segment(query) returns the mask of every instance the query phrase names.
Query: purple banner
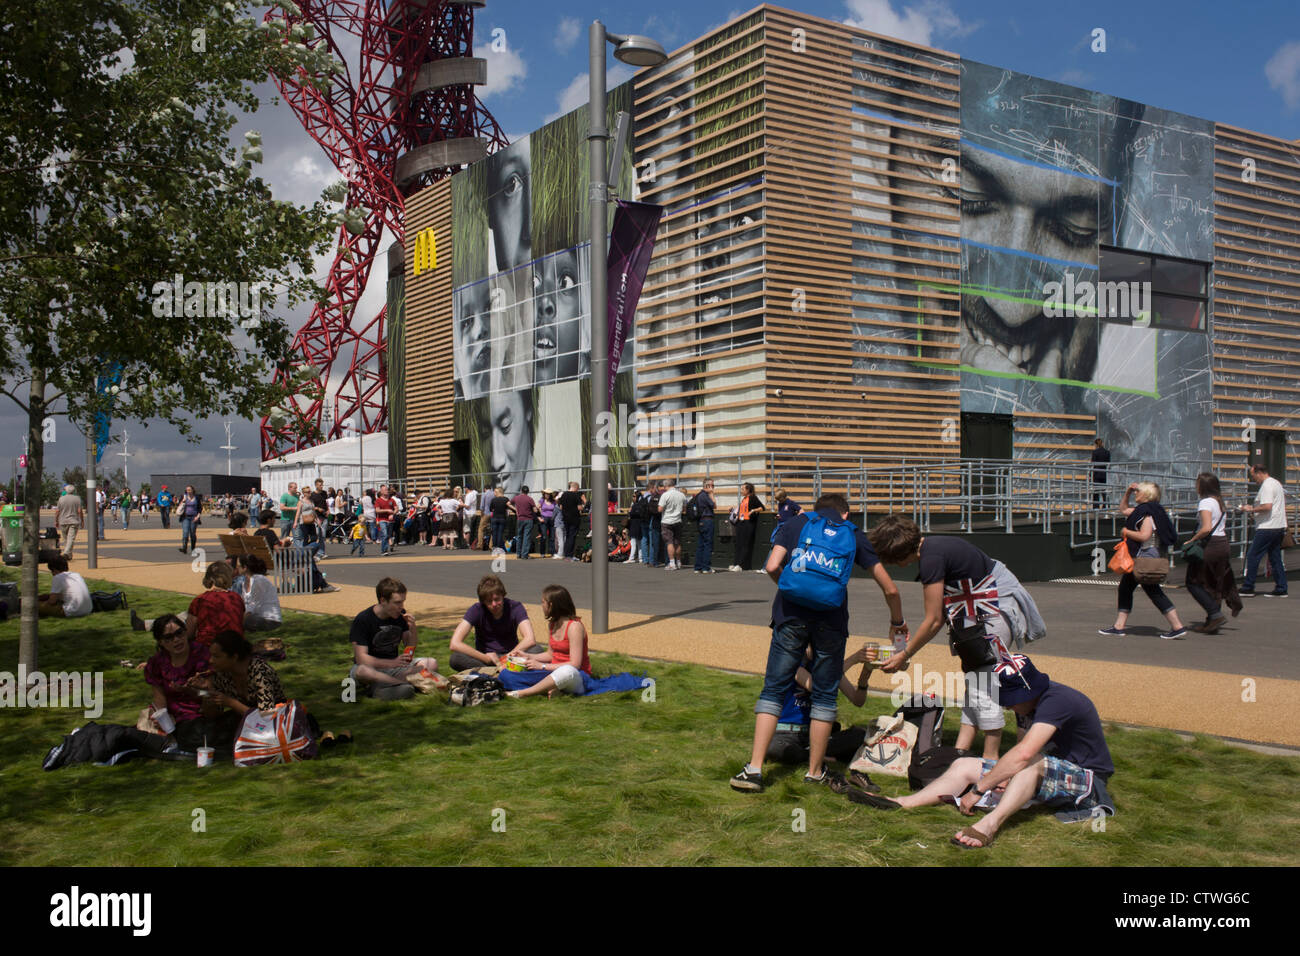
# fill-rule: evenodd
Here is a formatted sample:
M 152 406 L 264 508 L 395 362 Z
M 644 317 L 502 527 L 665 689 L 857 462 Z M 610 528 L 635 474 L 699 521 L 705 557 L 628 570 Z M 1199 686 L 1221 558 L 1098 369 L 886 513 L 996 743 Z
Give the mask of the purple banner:
M 658 226 L 664 210 L 658 205 L 618 200 L 613 220 L 607 267 L 607 288 L 609 371 L 608 392 L 612 404 L 616 378 L 628 330 L 632 325 L 653 250 Z

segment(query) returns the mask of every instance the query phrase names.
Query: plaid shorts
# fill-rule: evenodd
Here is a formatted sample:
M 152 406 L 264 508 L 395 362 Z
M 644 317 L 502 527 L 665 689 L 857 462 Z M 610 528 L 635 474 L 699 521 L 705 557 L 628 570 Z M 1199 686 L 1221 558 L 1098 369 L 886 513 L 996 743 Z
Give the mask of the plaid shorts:
M 1097 802 L 1094 791 L 1094 772 L 1053 756 L 1044 756 L 1043 774 L 1038 789 L 1028 805 L 1070 806 L 1085 809 Z M 983 759 L 982 774 L 988 774 L 998 761 Z

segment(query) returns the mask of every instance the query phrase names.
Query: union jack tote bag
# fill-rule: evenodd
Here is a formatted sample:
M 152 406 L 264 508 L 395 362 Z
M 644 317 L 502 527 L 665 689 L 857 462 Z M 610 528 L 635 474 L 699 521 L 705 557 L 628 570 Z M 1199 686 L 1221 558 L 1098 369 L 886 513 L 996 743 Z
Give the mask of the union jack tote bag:
M 278 704 L 272 712 L 251 711 L 246 715 L 234 747 L 234 764 L 243 767 L 267 764 L 286 763 L 315 758 L 318 752 L 317 743 L 310 729 L 305 709 L 295 701 Z

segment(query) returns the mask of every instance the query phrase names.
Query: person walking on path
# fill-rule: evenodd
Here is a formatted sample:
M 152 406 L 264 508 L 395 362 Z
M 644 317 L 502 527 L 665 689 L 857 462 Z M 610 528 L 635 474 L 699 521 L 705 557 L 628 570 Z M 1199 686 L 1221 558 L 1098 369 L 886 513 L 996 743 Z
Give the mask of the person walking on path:
M 61 538 L 61 552 L 65 558 L 72 558 L 78 531 L 85 525 L 85 511 L 82 500 L 75 492 L 75 485 L 67 484 L 64 489 L 65 493 L 60 499 L 56 508 L 56 522 Z
M 1167 513 L 1160 504 L 1161 491 L 1158 484 L 1150 482 L 1130 483 L 1124 494 L 1120 508 L 1126 519 L 1122 535 L 1130 554 L 1134 559 L 1142 557 L 1161 557 L 1163 547 L 1177 545 L 1177 534 Z M 1098 630 L 1100 634 L 1108 636 L 1124 636 L 1138 582 L 1132 570 L 1122 576 L 1119 587 L 1117 615 L 1113 627 Z M 1171 600 L 1164 593 L 1159 584 L 1142 583 L 1141 587 L 1159 611 L 1164 614 L 1170 625 L 1169 631 L 1159 634 L 1162 639 L 1180 639 L 1186 636 L 1186 631 Z M 1137 505 L 1131 507 L 1128 500 L 1136 492 Z
M 1241 612 L 1242 605 L 1231 566 L 1226 527 L 1226 509 L 1222 498 L 1219 479 L 1211 472 L 1202 472 L 1197 478 L 1199 528 L 1183 547 L 1188 565 L 1185 582 L 1188 593 L 1205 609 L 1207 617 L 1203 624 L 1191 626 L 1192 630 L 1206 634 L 1215 634 L 1228 619 L 1222 612 L 1222 602 L 1226 601 L 1234 617 Z
M 163 485 L 158 495 L 156 500 L 162 524 L 164 530 L 170 530 L 170 517 L 171 511 L 174 505 L 174 498 L 166 485 Z
M 201 512 L 201 498 L 195 493 L 193 486 L 187 485 L 183 496 L 177 507 L 178 513 L 181 520 L 182 536 L 182 546 L 179 550 L 184 553 L 188 553 L 197 546 L 196 529 Z
M 1260 485 L 1254 505 L 1241 505 L 1239 510 L 1251 513 L 1256 523 L 1256 531 L 1247 554 L 1242 586 L 1239 591 L 1241 596 L 1254 596 L 1256 574 L 1261 559 L 1267 554 L 1274 582 L 1274 590 L 1263 595 L 1269 597 L 1286 597 L 1288 588 L 1282 552 L 1282 542 L 1287 525 L 1285 496 L 1281 483 L 1271 477 L 1266 466 L 1258 463 L 1251 466 L 1250 479 Z

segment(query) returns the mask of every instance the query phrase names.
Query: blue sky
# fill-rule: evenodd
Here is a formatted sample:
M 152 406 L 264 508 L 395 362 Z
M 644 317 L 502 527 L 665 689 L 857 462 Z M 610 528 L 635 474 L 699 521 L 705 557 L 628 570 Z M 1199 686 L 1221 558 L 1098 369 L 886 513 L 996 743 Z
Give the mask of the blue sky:
M 1300 2 L 1296 0 L 1242 0 L 1233 4 L 1195 0 L 1102 0 L 1066 3 L 1032 0 L 792 0 L 788 9 L 933 46 L 964 57 L 1289 139 L 1300 140 Z M 489 61 L 489 82 L 482 99 L 510 137 L 519 136 L 586 101 L 587 26 L 598 17 L 611 31 L 648 34 L 672 51 L 751 8 L 725 0 L 673 0 L 653 6 L 588 2 L 540 3 L 523 0 L 488 0 L 476 20 L 476 53 Z M 272 86 L 263 87 L 267 106 L 233 132 L 254 128 L 263 131 L 266 160 L 262 173 L 279 198 L 310 204 L 337 175 L 288 109 L 270 105 Z M 201 444 L 191 447 L 172 429 L 157 421 L 146 430 L 130 422 L 133 476 L 176 470 L 225 472 L 225 432 L 219 419 L 201 424 Z M 258 448 L 256 422 L 235 422 L 235 471 L 256 471 Z M 47 448 L 47 463 L 57 471 L 82 460 L 78 437 Z M 14 405 L 0 407 L 0 433 L 18 435 L 25 428 Z M 358 311 L 368 319 L 382 303 L 382 283 L 372 283 Z M 632 74 L 610 57 L 610 86 Z M 1106 52 L 1092 52 L 1092 32 L 1106 30 Z M 496 29 L 504 30 L 504 52 L 490 48 Z

